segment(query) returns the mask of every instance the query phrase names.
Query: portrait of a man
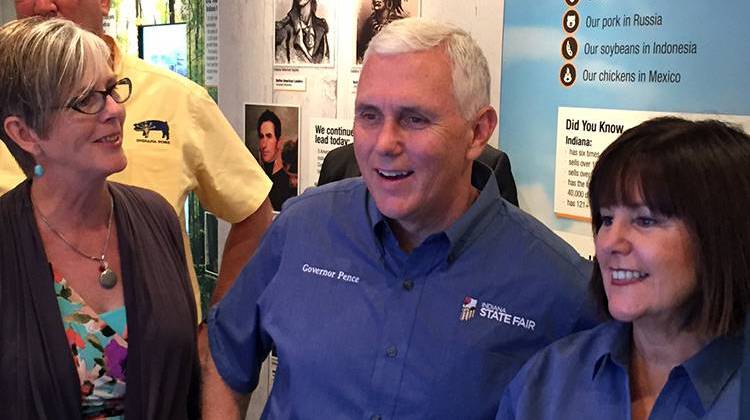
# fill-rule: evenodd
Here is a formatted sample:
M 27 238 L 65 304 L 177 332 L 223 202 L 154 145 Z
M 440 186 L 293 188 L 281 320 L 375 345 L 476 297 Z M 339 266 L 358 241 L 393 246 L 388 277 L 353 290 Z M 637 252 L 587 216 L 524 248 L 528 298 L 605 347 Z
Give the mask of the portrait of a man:
M 357 27 L 356 58 L 357 64 L 361 64 L 363 56 L 372 37 L 388 24 L 396 20 L 402 19 L 406 17 L 419 15 L 419 0 L 361 0 Z
M 329 29 L 328 23 L 325 18 L 318 16 L 318 0 L 291 0 L 291 8 L 287 9 L 289 0 L 276 0 L 277 17 L 280 11 L 287 10 L 286 15 L 275 22 L 275 64 L 328 64 L 330 60 L 330 52 L 328 39 Z
M 280 211 L 283 204 L 286 200 L 297 195 L 298 186 L 297 181 L 297 172 L 296 147 L 299 135 L 299 108 L 292 106 L 245 104 L 245 129 L 246 145 L 257 158 L 264 171 L 273 183 L 269 196 L 274 211 Z

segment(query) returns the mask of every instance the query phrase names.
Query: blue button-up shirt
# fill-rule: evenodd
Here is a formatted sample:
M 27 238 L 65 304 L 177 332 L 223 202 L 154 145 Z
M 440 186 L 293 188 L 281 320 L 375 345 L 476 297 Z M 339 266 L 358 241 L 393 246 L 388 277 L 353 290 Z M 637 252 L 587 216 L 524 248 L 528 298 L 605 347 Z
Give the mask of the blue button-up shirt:
M 209 332 L 212 357 L 223 380 L 237 392 L 246 393 L 257 385 L 260 365 L 272 347 L 280 359 L 272 391 L 263 418 L 387 419 L 398 418 L 493 418 L 503 390 L 523 362 L 543 346 L 574 331 L 594 325 L 594 315 L 585 287 L 591 268 L 578 254 L 540 223 L 500 198 L 496 182 L 487 168 L 475 164 L 474 174 L 487 181 L 472 207 L 446 231 L 430 236 L 410 254 L 404 253 L 361 179 L 346 180 L 312 190 L 290 201 L 269 230 L 256 253 L 224 299 L 210 312 Z
M 632 329 L 630 324 L 611 321 L 596 328 L 563 339 L 531 358 L 509 386 L 503 398 L 497 419 L 560 420 L 581 420 L 592 419 L 628 420 L 632 418 L 628 370 L 632 345 Z M 739 368 L 742 361 L 742 336 L 717 337 L 697 354 L 672 370 L 664 387 L 657 398 L 649 418 L 653 420 L 677 420 L 708 419 L 723 420 L 738 419 L 740 382 Z

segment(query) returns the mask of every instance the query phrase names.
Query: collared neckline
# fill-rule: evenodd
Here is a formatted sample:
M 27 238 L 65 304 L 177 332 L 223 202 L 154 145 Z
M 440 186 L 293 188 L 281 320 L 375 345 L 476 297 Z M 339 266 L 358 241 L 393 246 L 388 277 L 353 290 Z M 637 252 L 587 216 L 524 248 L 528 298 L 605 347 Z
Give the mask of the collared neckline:
M 732 376 L 740 367 L 742 362 L 743 342 L 743 334 L 738 335 L 717 337 L 695 355 L 674 369 L 682 368 L 687 374 L 700 400 L 704 410 L 708 410 L 713 404 Z M 629 370 L 632 341 L 632 324 L 615 321 L 610 321 L 611 326 L 605 327 L 607 330 L 592 352 L 593 361 L 592 381 L 601 375 L 608 363 L 614 364 L 629 374 Z
M 711 407 L 732 376 L 741 367 L 743 348 L 743 334 L 717 337 L 695 355 L 681 365 L 687 373 L 696 391 L 705 411 Z
M 592 380 L 596 379 L 604 369 L 605 364 L 612 363 L 627 372 L 629 368 L 630 360 L 632 337 L 632 324 L 612 320 L 603 326 L 606 330 L 592 351 L 592 359 L 594 362 L 591 374 Z
M 486 226 L 491 223 L 495 214 L 494 209 L 502 207 L 496 178 L 491 169 L 484 164 L 475 160 L 472 166 L 471 180 L 472 186 L 481 192 L 466 212 L 444 231 L 436 233 L 425 238 L 425 243 L 438 235 L 445 235 L 450 243 L 447 259 L 451 262 L 458 258 L 465 248 L 472 243 L 472 239 L 486 230 Z M 391 231 L 386 218 L 378 209 L 372 195 L 367 191 L 367 199 L 368 217 L 372 231 L 379 242 L 379 249 L 382 257 L 384 250 L 382 244 L 382 239 L 384 234 Z
M 444 231 L 451 244 L 448 257 L 451 261 L 458 258 L 475 237 L 485 231 L 488 224 L 492 222 L 494 214 L 492 210 L 501 206 L 500 193 L 496 178 L 490 168 L 478 161 L 474 161 L 472 168 L 471 181 L 473 187 L 481 192 L 469 209 Z

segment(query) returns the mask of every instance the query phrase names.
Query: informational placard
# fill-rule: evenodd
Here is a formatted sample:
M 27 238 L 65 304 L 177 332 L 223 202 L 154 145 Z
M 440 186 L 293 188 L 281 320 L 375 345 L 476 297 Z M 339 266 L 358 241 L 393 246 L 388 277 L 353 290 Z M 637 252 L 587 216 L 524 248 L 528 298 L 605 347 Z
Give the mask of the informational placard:
M 353 142 L 353 137 L 352 133 L 353 121 L 345 119 L 315 118 L 310 118 L 310 134 L 308 139 L 301 145 L 300 156 L 301 161 L 300 192 L 308 187 L 315 186 L 319 177 L 321 165 L 327 153 L 335 148 L 349 144 Z
M 657 0 L 626 1 L 603 0 L 505 0 L 501 89 L 500 146 L 510 157 L 522 207 L 557 232 L 585 235 L 590 238 L 590 225 L 581 221 L 589 217 L 586 194 L 589 173 L 599 153 L 624 130 L 648 118 L 662 115 L 709 116 L 724 120 L 736 120 L 750 114 L 750 26 L 746 23 L 750 12 L 750 3 L 744 0 L 728 0 L 720 3 L 695 0 L 668 2 Z
M 205 0 L 205 87 L 218 87 L 219 78 L 219 0 Z
M 295 74 L 291 74 L 287 72 L 278 72 L 274 72 L 274 79 L 273 90 L 305 92 L 307 90 L 306 77 Z
M 556 216 L 585 221 L 590 221 L 588 198 L 588 183 L 592 169 L 602 151 L 621 134 L 626 130 L 648 119 L 669 115 L 692 120 L 711 119 L 718 119 L 742 126 L 746 131 L 750 132 L 750 116 L 683 113 L 672 113 L 607 109 L 560 107 L 558 111 L 557 126 L 557 140 L 554 207 Z

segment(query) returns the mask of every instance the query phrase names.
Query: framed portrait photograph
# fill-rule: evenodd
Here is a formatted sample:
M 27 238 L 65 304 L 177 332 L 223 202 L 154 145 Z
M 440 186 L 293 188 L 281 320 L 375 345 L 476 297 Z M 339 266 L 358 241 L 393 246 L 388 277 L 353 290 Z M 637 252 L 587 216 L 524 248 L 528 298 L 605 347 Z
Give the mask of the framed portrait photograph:
M 333 46 L 335 39 L 331 25 L 335 24 L 335 0 L 274 0 L 275 31 L 274 40 L 274 66 L 306 66 L 333 67 L 335 54 Z
M 421 0 L 358 0 L 360 5 L 357 7 L 356 32 L 357 36 L 355 46 L 355 61 L 358 66 L 362 63 L 362 59 L 372 37 L 388 24 L 393 21 L 407 17 L 415 17 L 420 16 L 421 10 Z
M 299 107 L 292 105 L 268 104 L 244 104 L 245 118 L 244 133 L 246 146 L 256 158 L 266 174 L 271 180 L 273 184 L 269 196 L 274 211 L 280 211 L 283 204 L 286 200 L 298 194 L 298 184 L 300 120 Z

